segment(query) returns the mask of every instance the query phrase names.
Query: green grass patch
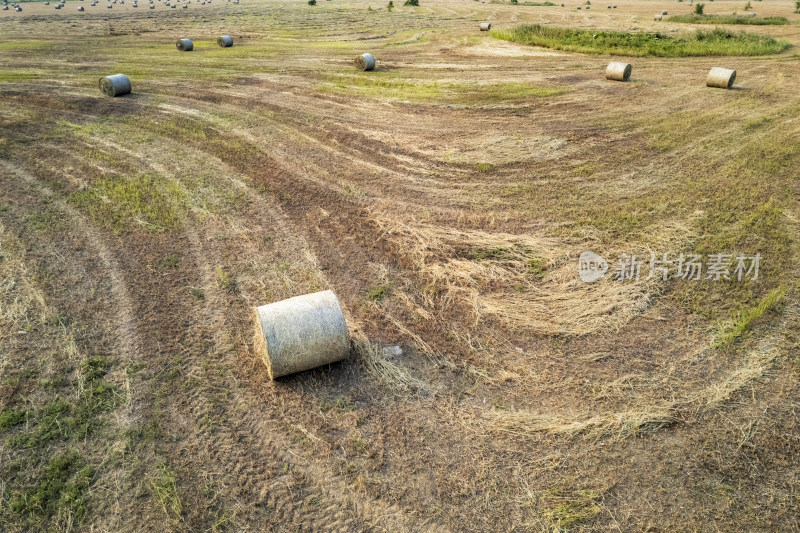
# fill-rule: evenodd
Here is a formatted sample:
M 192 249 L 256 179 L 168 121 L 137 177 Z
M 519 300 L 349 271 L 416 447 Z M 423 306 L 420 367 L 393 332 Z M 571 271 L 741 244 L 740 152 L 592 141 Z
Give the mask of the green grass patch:
M 395 99 L 418 103 L 435 102 L 450 104 L 479 105 L 506 101 L 555 96 L 567 91 L 562 88 L 546 87 L 516 82 L 506 82 L 491 84 L 459 83 L 391 78 L 380 73 L 372 73 L 368 75 L 339 75 L 329 76 L 318 86 L 319 90 L 369 97 Z
M 673 22 L 695 24 L 743 25 L 785 25 L 790 22 L 784 17 L 759 17 L 739 15 L 706 15 L 690 14 L 688 15 L 677 15 L 669 17 L 668 21 Z
M 137 228 L 159 231 L 180 227 L 182 215 L 186 209 L 185 193 L 175 184 L 155 175 L 143 174 L 127 178 L 108 178 L 101 180 L 88 189 L 73 193 L 70 197 L 70 202 L 88 213 L 97 225 L 112 230 L 117 233 Z
M 768 292 L 766 296 L 759 301 L 757 305 L 741 309 L 737 317 L 729 324 L 725 327 L 723 332 L 716 339 L 713 344 L 715 348 L 722 349 L 726 348 L 732 345 L 748 331 L 752 328 L 755 323 L 767 312 L 777 309 L 785 299 L 786 289 L 783 287 L 778 287 Z
M 0 430 L 9 429 L 25 422 L 26 418 L 26 413 L 24 410 L 12 409 L 8 409 L 0 413 Z
M 176 524 L 181 522 L 183 513 L 182 502 L 177 489 L 177 478 L 175 474 L 168 464 L 162 464 L 157 475 L 151 481 L 151 488 L 153 496 L 157 504 L 167 515 L 172 523 Z
M 39 76 L 38 74 L 30 72 L 10 71 L 0 71 L 0 83 L 6 82 L 9 83 L 26 81 L 38 78 Z
M 659 33 L 640 32 L 636 33 L 614 32 L 599 32 L 595 30 L 584 30 L 536 25 L 523 25 L 507 30 L 493 30 L 489 33 L 496 38 L 521 44 L 539 46 L 561 50 L 593 54 L 607 54 L 633 56 L 682 57 L 693 56 L 756 56 L 780 53 L 789 47 L 788 43 L 771 37 L 731 31 L 719 28 L 709 31 L 699 30 L 693 33 L 676 36 Z
M 86 494 L 95 472 L 90 466 L 86 466 L 78 451 L 72 450 L 67 453 L 55 456 L 43 470 L 37 483 L 22 490 L 12 490 L 8 500 L 8 508 L 13 516 L 33 527 L 42 518 L 55 515 L 61 520 L 69 518 L 77 525 L 81 522 L 87 512 Z

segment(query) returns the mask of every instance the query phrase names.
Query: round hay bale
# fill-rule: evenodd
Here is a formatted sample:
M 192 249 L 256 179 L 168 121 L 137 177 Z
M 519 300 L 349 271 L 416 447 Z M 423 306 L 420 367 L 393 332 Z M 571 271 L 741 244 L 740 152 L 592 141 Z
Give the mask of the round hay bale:
M 99 79 L 99 87 L 102 92 L 108 96 L 113 97 L 119 96 L 131 93 L 132 88 L 130 80 L 125 74 L 114 74 L 116 75 L 107 76 Z
M 479 24 L 480 31 L 489 31 L 491 28 L 491 23 L 484 22 Z
M 255 325 L 254 348 L 265 364 L 271 379 L 310 369 L 342 360 L 348 356 L 350 349 L 350 343 L 347 325 L 338 300 L 331 290 L 296 297 L 255 308 Z
M 183 38 L 176 41 L 176 46 L 179 51 L 193 51 L 193 42 L 187 38 Z
M 715 67 L 708 72 L 706 83 L 707 87 L 721 88 L 728 89 L 732 87 L 736 77 L 736 72 L 737 71 L 723 68 Z
M 757 15 L 757 13 L 755 12 L 751 12 L 749 15 L 749 16 L 754 17 L 758 16 Z
M 658 13 L 659 14 L 654 15 L 654 20 L 657 21 L 661 21 L 662 19 L 662 14 Z
M 365 53 L 355 58 L 354 62 L 356 67 L 360 70 L 365 71 L 370 71 L 374 70 L 376 63 L 375 59 L 373 55 L 369 53 Z
M 80 6 L 76 9 L 80 12 L 84 11 L 84 7 L 82 6 Z
M 577 10 L 581 10 L 582 9 L 580 5 L 579 7 L 578 5 Z
M 662 15 L 664 16 L 668 15 L 668 11 L 667 10 L 663 10 L 665 11 L 662 11 Z
M 217 44 L 221 47 L 232 47 L 233 45 L 233 40 L 232 36 L 224 35 L 217 38 Z
M 632 65 L 621 62 L 612 62 L 608 64 L 605 73 L 606 79 L 616 81 L 629 81 L 632 69 Z

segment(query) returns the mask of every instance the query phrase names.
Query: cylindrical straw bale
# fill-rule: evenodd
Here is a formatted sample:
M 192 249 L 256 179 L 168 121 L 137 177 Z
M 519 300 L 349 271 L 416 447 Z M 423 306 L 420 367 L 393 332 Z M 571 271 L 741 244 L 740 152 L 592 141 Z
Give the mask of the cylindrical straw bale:
M 84 8 L 83 6 L 79 6 L 77 9 L 77 10 L 82 12 L 83 10 L 84 12 Z
M 176 46 L 178 50 L 183 51 L 193 51 L 193 42 L 187 38 L 183 38 L 176 41 Z
M 663 17 L 661 13 L 659 13 L 654 15 L 654 19 L 655 21 L 659 21 L 662 20 Z
M 668 15 L 668 11 L 667 10 L 663 10 L 662 13 L 663 17 L 664 16 Z
M 231 36 L 225 35 L 224 36 L 220 36 L 217 40 L 217 44 L 221 47 L 229 47 L 233 46 L 233 39 Z
M 374 70 L 376 63 L 375 59 L 373 55 L 369 53 L 365 53 L 355 58 L 355 66 L 359 69 L 365 71 L 370 71 Z
M 632 69 L 632 65 L 621 62 L 612 62 L 608 64 L 605 74 L 608 80 L 619 81 L 628 81 L 630 77 Z
M 734 82 L 736 77 L 736 71 L 724 68 L 714 67 L 709 72 L 707 77 L 706 84 L 709 87 L 730 89 Z
M 125 74 L 117 74 L 115 75 L 107 76 L 99 79 L 99 87 L 102 92 L 108 96 L 115 97 L 131 93 L 132 88 L 130 80 Z
M 257 354 L 261 356 L 268 370 L 271 379 L 306 370 L 345 359 L 349 355 L 350 343 L 346 322 L 338 300 L 331 290 L 296 297 L 255 308 L 255 349 Z
M 491 28 L 491 23 L 484 22 L 479 24 L 480 31 L 489 31 Z

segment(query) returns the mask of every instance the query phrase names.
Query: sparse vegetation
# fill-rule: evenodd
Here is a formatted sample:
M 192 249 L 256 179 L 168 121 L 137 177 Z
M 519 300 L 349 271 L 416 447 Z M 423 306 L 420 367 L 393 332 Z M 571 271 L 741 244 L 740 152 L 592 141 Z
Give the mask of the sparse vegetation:
M 700 16 L 704 15 L 704 4 L 702 3 L 696 3 L 694 7 L 694 14 Z
M 157 176 L 149 174 L 142 174 L 128 178 L 108 178 L 102 179 L 89 189 L 73 193 L 70 199 L 72 203 L 89 214 L 96 225 L 112 230 L 117 233 L 133 230 L 138 228 L 151 231 L 162 231 L 179 227 L 181 223 L 181 214 L 184 210 L 185 193 L 173 184 Z

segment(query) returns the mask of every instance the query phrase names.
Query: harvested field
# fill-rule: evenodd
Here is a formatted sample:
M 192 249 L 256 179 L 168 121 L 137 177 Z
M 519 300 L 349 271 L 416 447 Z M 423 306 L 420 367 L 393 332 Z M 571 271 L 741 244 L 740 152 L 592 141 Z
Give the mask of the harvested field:
M 759 17 L 785 17 L 790 24 L 746 27 L 757 42 L 784 43 L 764 55 L 657 57 L 652 54 L 547 48 L 496 38 L 523 26 L 605 33 L 663 34 L 679 40 L 697 29 L 652 13 L 691 14 L 692 5 L 636 0 L 612 8 L 458 0 L 420 0 L 418 8 L 359 0 L 258 0 L 194 2 L 184 9 L 101 3 L 78 13 L 75 0 L 59 11 L 36 1 L 0 13 L 0 531 L 794 531 L 800 511 L 800 395 L 798 246 L 800 142 L 800 36 L 793 1 L 758 2 Z M 253 338 L 253 307 L 326 289 L 335 292 L 350 329 L 351 355 L 342 362 L 271 380 Z M 731 280 L 647 275 L 648 264 L 663 254 L 760 256 L 760 269 Z M 609 274 L 590 284 L 579 275 L 579 259 L 586 250 L 608 259 Z M 111 98 L 98 90 L 98 79 L 118 72 L 131 78 L 132 94 Z M 713 66 L 737 70 L 733 89 L 708 89 L 705 76 Z M 628 83 L 604 79 L 611 60 L 633 65 Z M 642 258 L 640 278 L 614 261 L 628 254 Z M 352 61 L 365 52 L 377 59 L 375 71 L 357 71 Z M 742 1 L 716 0 L 705 12 L 731 13 Z M 191 38 L 194 51 L 180 54 L 175 40 Z M 232 36 L 234 47 L 217 46 L 220 35 Z

